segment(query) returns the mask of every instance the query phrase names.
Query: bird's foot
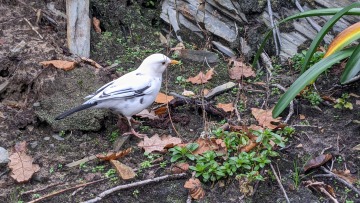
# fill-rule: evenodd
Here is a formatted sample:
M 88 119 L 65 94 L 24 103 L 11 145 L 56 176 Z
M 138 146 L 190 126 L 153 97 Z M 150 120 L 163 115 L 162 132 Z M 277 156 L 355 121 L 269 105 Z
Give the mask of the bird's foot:
M 123 134 L 123 136 L 130 135 L 130 134 L 134 135 L 139 138 L 141 139 L 145 137 L 146 136 L 148 135 L 146 134 L 141 134 L 137 132 L 132 128 L 131 128 L 130 132 L 127 132 Z

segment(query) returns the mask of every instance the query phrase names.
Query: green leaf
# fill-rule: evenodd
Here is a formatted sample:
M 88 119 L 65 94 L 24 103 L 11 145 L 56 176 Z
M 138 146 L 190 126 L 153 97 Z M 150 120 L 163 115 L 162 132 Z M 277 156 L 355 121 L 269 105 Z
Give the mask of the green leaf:
M 353 77 L 357 75 L 357 74 L 360 70 L 360 45 L 359 43 L 347 62 L 343 73 L 341 76 L 340 81 L 342 84 L 346 84 L 350 82 Z
M 295 19 L 308 17 L 315 16 L 320 16 L 333 15 L 339 12 L 343 8 L 328 8 L 326 9 L 316 9 L 303 12 L 290 16 L 280 21 L 276 26 L 278 26 L 281 24 Z M 272 35 L 272 31 L 273 27 L 264 35 L 264 39 L 260 45 L 260 46 L 254 58 L 252 65 L 252 67 L 256 67 L 256 65 L 265 45 L 268 40 Z M 353 8 L 351 9 L 344 14 L 346 15 L 360 15 L 360 9 L 358 8 Z
M 304 73 L 309 63 L 312 56 L 316 50 L 318 46 L 324 37 L 338 20 L 344 15 L 352 8 L 360 6 L 360 3 L 354 3 L 344 8 L 335 14 L 322 28 L 313 40 L 305 56 L 304 63 L 302 64 L 301 73 Z M 315 77 L 314 81 L 316 79 Z
M 186 147 L 188 150 L 192 152 L 196 150 L 199 146 L 199 144 L 195 143 L 191 143 L 187 145 L 186 146 Z
M 172 156 L 170 161 L 173 162 L 175 162 L 182 157 L 182 156 L 178 154 L 173 156 Z
M 186 154 L 186 157 L 191 160 L 193 160 L 191 161 L 195 160 L 195 155 L 191 154 Z
M 274 108 L 272 114 L 273 118 L 277 118 L 288 105 L 302 89 L 312 81 L 313 81 L 323 72 L 334 64 L 343 59 L 350 56 L 351 54 L 354 50 L 354 48 L 350 48 L 342 51 L 340 51 L 328 57 L 321 60 L 313 66 L 310 68 L 297 79 L 280 99 Z

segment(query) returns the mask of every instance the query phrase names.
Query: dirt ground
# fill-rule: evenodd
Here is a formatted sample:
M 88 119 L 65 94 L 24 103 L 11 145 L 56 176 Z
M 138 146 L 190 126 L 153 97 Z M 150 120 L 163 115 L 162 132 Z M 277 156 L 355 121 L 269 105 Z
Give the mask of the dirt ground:
M 11 177 L 6 164 L 0 165 L 0 202 L 27 202 L 55 191 L 106 177 L 105 172 L 112 168 L 111 164 L 96 159 L 74 167 L 67 167 L 66 164 L 97 154 L 110 151 L 117 145 L 117 135 L 126 130 L 126 126 L 118 130 L 118 117 L 107 110 L 94 111 L 90 110 L 60 122 L 54 121 L 55 116 L 67 109 L 81 103 L 83 98 L 107 82 L 122 75 L 138 66 L 149 53 L 159 52 L 170 55 L 169 48 L 160 44 L 158 33 L 170 30 L 159 18 L 159 4 L 156 0 L 155 7 L 139 1 L 91 1 L 91 14 L 101 20 L 103 33 L 99 34 L 92 31 L 91 58 L 107 68 L 97 69 L 87 63 L 80 63 L 75 70 L 67 72 L 49 67 L 42 67 L 38 62 L 55 59 L 72 59 L 66 48 L 66 20 L 60 15 L 52 15 L 57 25 L 43 19 L 39 22 L 38 35 L 25 20 L 36 26 L 36 9 L 47 10 L 47 1 L 30 1 L 25 3 L 2 0 L 0 4 L 0 98 L 0 146 L 10 151 L 17 142 L 26 141 L 28 145 L 28 153 L 41 168 L 27 183 L 16 183 Z M 360 143 L 360 105 L 355 103 L 360 99 L 353 95 L 347 100 L 353 104 L 354 109 L 335 109 L 332 104 L 324 101 L 314 108 L 307 100 L 298 98 L 294 103 L 295 112 L 288 124 L 296 129 L 295 135 L 289 138 L 285 148 L 278 150 L 281 156 L 271 161 L 281 177 L 285 191 L 292 202 L 331 202 L 328 198 L 303 186 L 295 187 L 294 176 L 297 167 L 301 167 L 310 159 L 324 153 L 333 154 L 333 168 L 339 170 L 348 169 L 356 181 L 353 186 L 360 189 L 360 153 L 352 148 Z M 272 174 L 269 166 L 264 169 L 265 180 L 254 183 L 255 193 L 251 196 L 244 197 L 240 192 L 238 179 L 230 178 L 212 183 L 204 183 L 205 198 L 198 202 L 286 202 L 278 183 Z M 143 186 L 135 187 L 119 191 L 106 196 L 101 202 L 186 202 L 189 192 L 183 187 L 186 180 L 191 176 L 190 172 L 186 178 L 162 181 Z M 200 94 L 203 88 L 210 89 L 229 81 L 227 62 L 224 57 L 219 57 L 221 62 L 209 65 L 215 68 L 216 73 L 212 80 L 203 86 L 190 84 L 182 80 L 208 69 L 207 64 L 181 59 L 184 65 L 167 71 L 162 90 L 181 94 L 185 89 Z M 106 179 L 100 182 L 52 196 L 41 202 L 78 202 L 85 201 L 112 187 L 170 174 L 170 155 L 162 154 L 163 159 L 168 161 L 164 168 L 158 165 L 138 171 L 135 179 L 128 181 L 117 179 Z M 228 114 L 224 117 L 209 114 L 206 119 L 207 125 L 213 128 L 219 127 L 226 121 L 240 125 L 248 125 L 257 123 L 251 115 L 251 107 L 259 107 L 266 101 L 266 108 L 272 108 L 279 97 L 278 92 L 266 99 L 266 89 L 250 81 L 244 81 L 240 99 L 243 106 L 240 112 L 243 123 L 236 123 L 236 114 Z M 189 104 L 172 110 L 173 125 L 186 143 L 196 140 L 204 130 L 204 119 L 200 109 Z M 360 82 L 343 86 L 339 85 L 340 65 L 320 77 L 316 84 L 320 95 L 338 98 L 344 93 L 360 95 Z M 336 179 L 329 177 L 313 177 L 324 172 L 319 169 L 315 169 L 307 173 L 300 173 L 300 180 L 323 181 L 333 187 L 339 202 L 360 202 L 360 197 L 354 192 Z M 138 118 L 143 123 L 137 126 L 137 130 L 150 135 L 159 134 L 176 135 L 168 117 L 164 116 L 161 123 Z M 141 141 L 135 137 L 130 137 L 120 149 L 132 147 L 133 152 L 120 161 L 133 168 L 139 169 L 143 163 L 149 159 L 137 145 Z M 273 77 L 276 82 L 287 88 L 298 76 L 298 72 L 285 62 Z M 188 33 L 187 42 L 188 47 L 201 49 L 207 45 L 206 41 Z M 219 102 L 226 103 L 233 102 L 238 91 L 228 91 L 211 100 L 215 103 Z M 54 2 L 55 9 L 65 14 L 65 1 Z M 26 194 L 25 192 L 40 188 L 44 189 Z M 265 73 L 265 70 L 256 70 L 257 74 Z M 116 62 L 120 65 L 108 68 Z M 286 118 L 287 109 L 281 116 Z M 260 77 L 265 82 L 266 76 Z

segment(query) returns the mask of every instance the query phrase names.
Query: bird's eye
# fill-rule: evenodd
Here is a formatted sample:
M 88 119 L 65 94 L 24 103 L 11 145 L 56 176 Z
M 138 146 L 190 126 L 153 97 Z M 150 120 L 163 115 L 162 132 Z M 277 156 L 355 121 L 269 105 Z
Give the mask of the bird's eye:
M 162 62 L 162 65 L 165 65 L 165 62 Z

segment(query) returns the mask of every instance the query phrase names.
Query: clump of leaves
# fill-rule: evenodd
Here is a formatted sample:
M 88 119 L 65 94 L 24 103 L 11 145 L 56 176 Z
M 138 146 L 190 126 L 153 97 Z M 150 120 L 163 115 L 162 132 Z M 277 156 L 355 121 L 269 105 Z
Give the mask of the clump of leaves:
M 273 132 L 269 129 L 265 129 L 264 131 L 252 131 L 230 132 L 219 128 L 212 132 L 216 140 L 222 140 L 226 147 L 225 153 L 210 149 L 200 154 L 196 154 L 192 153 L 200 146 L 195 143 L 190 144 L 185 147 L 180 147 L 176 146 L 170 150 L 172 158 L 171 159 L 172 162 L 189 161 L 193 163 L 188 169 L 195 171 L 195 177 L 201 177 L 205 182 L 210 181 L 214 182 L 214 181 L 237 174 L 241 174 L 250 181 L 255 180 L 263 180 L 263 178 L 260 174 L 259 170 L 271 162 L 270 158 L 279 155 L 273 148 L 274 142 L 276 146 L 284 147 L 286 139 L 285 139 L 279 134 Z M 252 148 L 252 150 L 245 147 L 255 142 L 257 143 Z M 282 131 L 282 135 L 293 133 L 290 129 L 287 129 L 286 133 Z M 252 138 L 256 137 L 256 141 Z
M 305 61 L 305 57 L 308 51 L 304 50 L 300 53 L 298 53 L 294 55 L 291 59 L 291 60 L 293 63 L 293 65 L 294 69 L 298 71 L 301 70 L 302 66 Z M 308 65 L 309 67 L 315 64 L 321 60 L 324 57 L 325 53 L 326 52 L 320 51 L 316 51 L 312 56 L 310 60 Z
M 312 106 L 317 106 L 323 101 L 321 97 L 317 92 L 310 89 L 306 89 L 302 91 L 302 96 L 310 102 Z
M 196 143 L 190 143 L 184 147 L 176 146 L 170 149 L 169 148 L 169 152 L 171 152 L 171 162 L 175 162 L 177 161 L 182 162 L 180 161 L 185 161 L 188 159 L 192 161 L 195 160 L 195 155 L 191 154 L 200 146 Z
M 336 99 L 336 105 L 335 103 L 334 108 L 343 109 L 348 109 L 352 110 L 353 108 L 353 106 L 351 102 L 348 102 L 348 100 L 350 96 L 348 93 L 343 93 L 345 94 L 342 94 L 341 98 Z

